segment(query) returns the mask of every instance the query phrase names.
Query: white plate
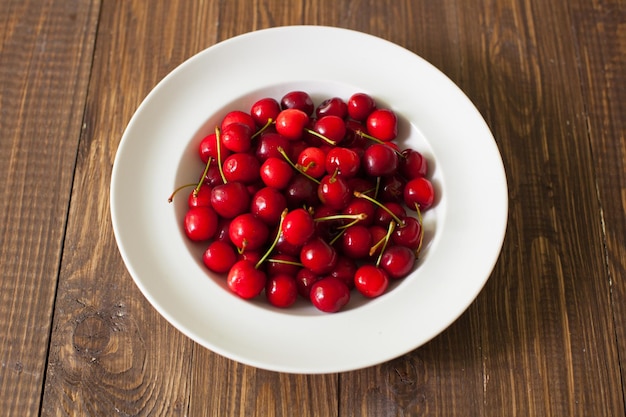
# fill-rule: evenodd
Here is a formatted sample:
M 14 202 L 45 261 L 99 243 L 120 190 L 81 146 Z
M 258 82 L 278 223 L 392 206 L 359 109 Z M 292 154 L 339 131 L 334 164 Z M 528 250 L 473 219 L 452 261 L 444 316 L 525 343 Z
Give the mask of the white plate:
M 447 77 L 423 59 L 397 45 L 363 33 L 328 27 L 293 26 L 268 29 L 242 35 L 215 45 L 187 60 L 159 83 L 136 111 L 123 135 L 114 164 L 111 187 L 111 208 L 113 227 L 121 255 L 136 284 L 156 310 L 184 334 L 209 349 L 234 360 L 260 368 L 290 373 L 326 373 L 353 370 L 387 361 L 411 351 L 439 334 L 463 313 L 479 293 L 491 273 L 500 252 L 506 228 L 508 199 L 505 174 L 498 149 L 487 125 L 471 102 Z M 415 148 L 430 158 L 432 179 L 440 198 L 425 217 L 428 244 L 416 270 L 381 298 L 366 302 L 355 294 L 347 310 L 336 314 L 322 314 L 304 302 L 289 310 L 270 308 L 265 301 L 247 302 L 226 291 L 223 279 L 210 276 L 199 259 L 201 249 L 189 244 L 181 231 L 181 221 L 186 203 L 186 195 L 169 205 L 166 198 L 177 185 L 195 181 L 201 169 L 195 155 L 197 144 L 228 109 L 248 110 L 253 101 L 267 95 L 278 98 L 293 88 L 308 91 L 316 101 L 333 96 L 348 97 L 356 91 L 368 92 L 381 104 L 396 110 L 404 121 L 399 127 L 403 146 Z

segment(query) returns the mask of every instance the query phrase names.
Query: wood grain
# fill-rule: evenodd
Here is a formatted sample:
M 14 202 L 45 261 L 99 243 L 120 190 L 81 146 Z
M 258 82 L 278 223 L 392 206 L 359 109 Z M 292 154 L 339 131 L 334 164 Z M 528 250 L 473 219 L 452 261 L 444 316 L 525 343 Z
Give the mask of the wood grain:
M 2 269 L 0 285 L 0 413 L 7 415 L 34 416 L 38 414 L 50 331 L 51 317 L 63 244 L 64 230 L 88 79 L 98 8 L 90 1 L 65 2 L 61 1 L 4 1 L 0 7 L 0 37 L 2 44 L 0 51 L 0 174 L 3 179 L 0 186 L 0 262 Z

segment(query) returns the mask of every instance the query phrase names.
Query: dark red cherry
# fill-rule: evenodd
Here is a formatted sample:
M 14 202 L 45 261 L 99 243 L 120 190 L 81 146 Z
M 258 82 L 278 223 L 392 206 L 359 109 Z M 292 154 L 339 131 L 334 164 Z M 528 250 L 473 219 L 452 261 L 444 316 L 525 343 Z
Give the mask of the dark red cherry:
M 309 94 L 303 91 L 291 91 L 284 95 L 281 99 L 280 103 L 282 109 L 297 109 L 303 111 L 307 116 L 307 117 L 312 115 L 314 110 L 314 103 Z
M 403 158 L 400 159 L 400 164 L 399 169 L 401 174 L 408 180 L 420 177 L 425 177 L 428 172 L 428 161 L 421 153 L 412 149 L 406 149 L 402 151 Z
M 315 109 L 315 114 L 318 119 L 324 116 L 328 115 L 332 115 L 337 116 L 343 119 L 347 118 L 347 105 L 344 100 L 338 97 L 334 97 L 325 100 Z
M 397 279 L 402 278 L 409 274 L 413 267 L 416 259 L 413 251 L 409 248 L 405 246 L 393 245 L 386 248 L 381 257 L 380 266 L 382 269 L 386 271 L 390 278 Z
M 422 212 L 428 209 L 433 205 L 435 193 L 431 182 L 427 178 L 419 177 L 408 182 L 405 187 L 403 195 L 405 204 L 411 209 L 415 210 L 415 205 L 417 204 Z
M 381 144 L 377 143 L 372 145 L 366 149 L 362 158 L 362 165 L 367 175 L 374 177 L 391 175 L 396 172 L 398 164 L 398 156 L 392 148 L 385 144 Z
M 368 227 L 361 225 L 354 225 L 346 228 L 341 237 L 341 252 L 353 259 L 360 259 L 368 257 L 370 249 L 372 245 L 372 237 Z
M 327 242 L 319 237 L 312 237 L 302 248 L 300 255 L 300 260 L 304 267 L 309 269 L 319 275 L 328 274 L 334 267 L 337 261 L 337 254 L 334 248 L 330 246 Z
M 408 216 L 403 219 L 404 223 L 402 226 L 396 227 L 391 237 L 392 242 L 398 245 L 406 246 L 413 250 L 417 250 L 421 246 L 422 232 L 422 227 L 420 223 L 415 217 Z
M 350 117 L 355 120 L 360 121 L 365 121 L 372 112 L 376 108 L 376 104 L 374 100 L 370 95 L 363 93 L 354 93 L 349 99 L 347 103 L 347 110 Z

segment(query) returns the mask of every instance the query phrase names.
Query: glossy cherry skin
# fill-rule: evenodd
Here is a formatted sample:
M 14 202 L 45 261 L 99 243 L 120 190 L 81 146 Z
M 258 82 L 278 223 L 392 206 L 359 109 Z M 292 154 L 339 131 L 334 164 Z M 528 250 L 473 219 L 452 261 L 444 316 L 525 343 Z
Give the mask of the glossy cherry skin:
M 212 189 L 211 198 L 211 203 L 214 210 L 222 217 L 230 219 L 249 210 L 250 204 L 250 195 L 245 185 L 239 182 L 229 182 L 229 183 L 218 185 Z
M 236 123 L 240 123 L 248 126 L 251 131 L 254 132 L 256 128 L 256 125 L 253 118 L 250 114 L 243 111 L 237 110 L 229 111 L 222 120 L 221 125 L 221 130 L 223 131 L 231 124 Z
M 266 273 L 270 276 L 281 274 L 285 274 L 293 277 L 299 272 L 302 267 L 299 263 L 299 259 L 297 257 L 279 253 L 275 253 L 270 256 L 265 262 L 265 267 Z
M 199 189 L 197 194 L 195 189 L 189 194 L 188 201 L 188 206 L 191 207 L 207 206 L 210 207 L 211 203 L 210 199 L 211 197 L 212 187 L 206 184 L 202 184 Z
M 428 209 L 433 205 L 435 194 L 433 185 L 428 179 L 421 177 L 417 178 L 413 179 L 406 184 L 403 195 L 405 204 L 410 208 L 415 209 L 415 205 L 417 204 L 422 212 Z
M 400 160 L 399 172 L 408 180 L 426 176 L 428 172 L 428 160 L 418 151 L 411 149 L 406 149 L 401 152 L 403 156 Z
M 318 119 L 324 116 L 329 115 L 333 115 L 344 119 L 348 116 L 347 107 L 347 103 L 342 99 L 338 97 L 333 97 L 323 101 L 315 110 L 315 114 Z
M 355 260 L 349 257 L 345 256 L 339 256 L 338 260 L 334 268 L 328 275 L 336 278 L 340 280 L 345 283 L 348 287 L 350 289 L 354 288 L 354 276 L 357 269 L 357 265 Z
M 415 253 L 409 248 L 405 246 L 393 245 L 386 248 L 381 257 L 380 267 L 387 272 L 390 278 L 395 279 L 399 279 L 404 277 L 409 274 L 413 267 L 415 262 Z
M 296 281 L 292 275 L 284 274 L 279 274 L 268 277 L 265 290 L 266 299 L 275 307 L 284 308 L 290 307 L 296 300 L 298 296 L 298 291 Z
M 314 236 L 303 246 L 300 255 L 300 260 L 304 267 L 309 269 L 319 275 L 328 274 L 334 268 L 338 258 L 337 251 L 324 240 L 319 237 Z
M 303 111 L 307 116 L 307 117 L 312 115 L 314 110 L 314 103 L 309 94 L 303 91 L 291 91 L 284 95 L 281 99 L 280 104 L 282 109 L 297 109 Z
M 262 271 L 255 268 L 255 264 L 249 260 L 244 259 L 236 262 L 231 268 L 227 276 L 227 284 L 230 290 L 242 298 L 249 299 L 256 297 L 262 292 L 265 287 L 267 279 L 266 274 Z
M 279 223 L 282 211 L 287 207 L 286 197 L 277 189 L 272 187 L 264 187 L 257 191 L 252 198 L 250 212 L 270 226 L 275 226 Z
M 370 264 L 366 264 L 358 268 L 354 276 L 355 283 L 355 287 L 364 297 L 373 298 L 380 296 L 387 290 L 389 283 L 389 278 L 386 272 L 382 269 Z
M 266 224 L 251 213 L 245 213 L 235 217 L 231 222 L 229 228 L 229 234 L 231 241 L 241 252 L 245 252 L 247 250 L 252 250 L 252 251 L 261 249 L 267 241 L 269 236 L 269 230 Z
M 326 160 L 326 154 L 320 147 L 307 147 L 298 155 L 297 164 L 301 170 L 312 177 L 318 179 L 326 174 L 325 162 Z
M 310 292 L 310 300 L 315 307 L 321 311 L 328 313 L 334 313 L 339 311 L 350 301 L 350 291 L 347 285 L 340 280 L 334 277 L 325 277 L 315 282 L 312 286 Z
M 302 246 L 315 234 L 315 224 L 313 218 L 309 212 L 302 208 L 297 208 L 287 213 L 283 221 L 282 232 L 284 239 L 291 244 L 295 246 Z
M 261 179 L 266 186 L 275 188 L 281 190 L 287 187 L 293 174 L 293 168 L 282 158 L 271 157 L 264 161 L 260 168 L 260 175 Z
M 353 197 L 352 192 L 348 184 L 347 180 L 340 176 L 331 175 L 327 175 L 322 178 L 318 187 L 317 192 L 320 201 L 324 204 L 336 210 L 342 210 L 346 207 Z
M 253 132 L 248 125 L 241 123 L 231 123 L 224 128 L 220 135 L 221 143 L 223 147 L 233 152 L 247 152 L 251 146 L 251 139 Z
M 332 115 L 328 115 L 321 118 L 315 121 L 313 128 L 313 130 L 321 135 L 337 144 L 343 140 L 346 134 L 346 128 L 344 120 L 340 117 Z
M 372 245 L 372 237 L 369 229 L 365 226 L 357 224 L 349 227 L 344 231 L 340 239 L 341 251 L 343 254 L 348 256 L 353 259 L 361 259 L 365 258 L 369 255 L 369 251 Z
M 255 122 L 258 127 L 262 127 L 266 125 L 269 119 L 276 120 L 277 116 L 281 112 L 280 104 L 275 99 L 268 97 L 259 100 L 254 103 L 251 107 L 250 113 Z
M 396 114 L 392 111 L 387 109 L 376 109 L 367 117 L 366 125 L 368 133 L 378 139 L 387 142 L 396 138 L 398 131 Z
M 205 206 L 201 206 L 199 207 L 191 207 L 186 213 L 184 220 L 184 231 L 188 238 L 194 241 L 202 241 L 211 239 L 217 230 L 218 220 L 217 214 L 215 212 L 212 208 Z
M 353 119 L 357 121 L 366 121 L 367 117 L 373 112 L 376 107 L 376 104 L 374 100 L 370 95 L 363 93 L 354 93 L 349 99 L 347 103 L 347 109 L 349 116 Z
M 297 140 L 301 138 L 309 122 L 309 116 L 304 112 L 294 108 L 282 110 L 277 117 L 275 126 L 278 133 L 290 140 Z
M 314 283 L 321 279 L 319 275 L 310 270 L 306 268 L 301 268 L 295 276 L 298 292 L 304 299 L 310 300 L 310 292 L 312 287 Z
M 203 262 L 211 271 L 222 274 L 223 273 L 227 273 L 237 260 L 237 256 L 232 245 L 223 241 L 216 240 L 210 244 L 203 254 Z
M 376 206 L 371 202 L 367 200 L 360 198 L 353 198 L 342 212 L 343 214 L 354 215 L 362 215 L 366 218 L 359 220 L 357 224 L 366 226 L 370 226 L 374 222 L 375 218 L 374 215 L 376 210 Z
M 218 161 L 217 137 L 215 133 L 211 133 L 203 138 L 200 143 L 198 151 L 202 162 L 206 164 L 210 156 L 214 161 Z M 232 152 L 220 144 L 220 154 L 222 163 Z
M 291 142 L 283 136 L 275 132 L 273 133 L 265 133 L 258 138 L 258 142 L 255 149 L 255 155 L 261 163 L 270 157 L 284 158 L 278 149 L 281 149 L 289 155 L 291 152 Z
M 224 162 L 222 169 L 227 182 L 240 182 L 244 184 L 251 184 L 257 182 L 260 177 L 260 164 L 258 160 L 254 155 L 247 153 L 232 153 Z
M 301 207 L 302 205 L 313 206 L 319 204 L 319 200 L 317 192 L 318 186 L 319 185 L 303 175 L 294 175 L 284 192 L 289 207 L 292 208 Z
M 398 164 L 398 157 L 394 150 L 386 144 L 377 144 L 372 145 L 366 149 L 362 158 L 361 163 L 367 175 L 374 177 L 390 175 L 396 172 Z
M 391 237 L 392 242 L 398 245 L 406 246 L 413 250 L 417 250 L 421 246 L 422 232 L 422 226 L 416 218 L 408 216 L 404 219 L 404 225 L 396 228 Z
M 341 147 L 335 147 L 330 150 L 326 156 L 325 163 L 326 172 L 331 175 L 336 172 L 343 177 L 347 179 L 350 178 L 355 177 L 359 171 L 360 167 L 360 157 L 354 150 Z

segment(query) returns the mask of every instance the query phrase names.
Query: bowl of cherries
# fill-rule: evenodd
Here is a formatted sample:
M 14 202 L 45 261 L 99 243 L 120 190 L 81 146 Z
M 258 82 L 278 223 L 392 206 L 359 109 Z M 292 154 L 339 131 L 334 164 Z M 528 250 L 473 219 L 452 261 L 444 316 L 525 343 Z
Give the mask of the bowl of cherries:
M 255 31 L 220 42 L 188 59 L 161 80 L 137 108 L 121 138 L 113 166 L 110 200 L 112 224 L 119 252 L 131 278 L 152 307 L 178 330 L 213 352 L 242 363 L 269 370 L 296 373 L 328 373 L 358 369 L 398 357 L 426 343 L 450 326 L 476 298 L 495 267 L 505 234 L 508 210 L 508 195 L 503 165 L 496 143 L 480 113 L 460 89 L 440 71 L 414 53 L 385 40 L 355 31 L 328 27 L 294 26 Z
M 423 214 L 436 202 L 435 189 L 429 178 L 428 161 L 419 150 L 398 146 L 398 116 L 393 110 L 381 107 L 370 94 L 356 92 L 347 97 L 329 97 L 316 104 L 308 92 L 294 89 L 279 97 L 263 97 L 253 102 L 247 110 L 229 109 L 213 130 L 197 144 L 197 159 L 203 163 L 195 182 L 182 185 L 169 197 L 169 202 L 185 189 L 187 206 L 180 223 L 186 238 L 196 246 L 202 245 L 202 261 L 207 270 L 226 282 L 227 289 L 244 300 L 260 298 L 275 308 L 291 308 L 299 298 L 309 301 L 317 310 L 327 313 L 337 313 L 349 304 L 353 290 L 366 299 L 380 297 L 388 291 L 392 281 L 403 279 L 413 271 L 424 244 Z

